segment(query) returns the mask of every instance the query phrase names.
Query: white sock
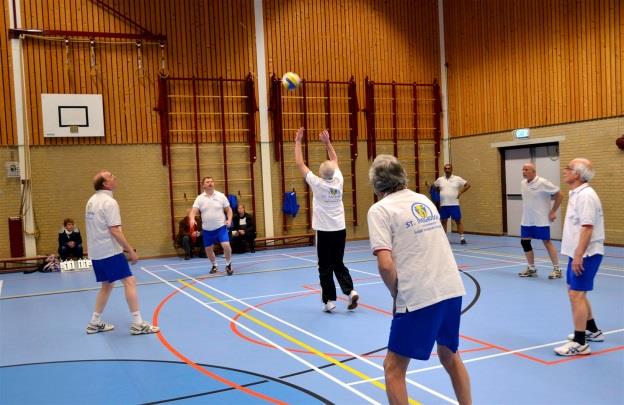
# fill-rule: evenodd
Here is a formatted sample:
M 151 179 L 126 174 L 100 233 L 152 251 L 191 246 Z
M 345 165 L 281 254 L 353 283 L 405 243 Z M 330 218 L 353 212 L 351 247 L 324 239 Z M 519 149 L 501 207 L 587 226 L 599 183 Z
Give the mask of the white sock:
M 463 240 L 464 239 L 464 235 L 462 234 L 460 234 L 460 240 Z
M 558 264 L 554 264 L 556 265 L 553 265 L 553 269 L 555 270 L 559 270 L 560 272 L 560 266 Z
M 231 259 L 228 261 L 226 261 L 226 265 L 230 265 L 232 261 Z
M 101 313 L 93 312 L 92 317 L 90 323 L 96 325 L 94 324 L 99 324 L 102 322 L 101 319 Z
M 212 266 L 217 266 L 217 264 L 216 260 L 212 262 L 211 261 Z
M 535 270 L 536 268 L 534 264 L 532 265 L 533 264 L 529 264 L 528 267 L 530 270 Z
M 143 320 L 140 311 L 136 311 L 131 313 L 132 317 L 132 323 L 135 324 L 139 324 L 139 325 L 143 323 Z

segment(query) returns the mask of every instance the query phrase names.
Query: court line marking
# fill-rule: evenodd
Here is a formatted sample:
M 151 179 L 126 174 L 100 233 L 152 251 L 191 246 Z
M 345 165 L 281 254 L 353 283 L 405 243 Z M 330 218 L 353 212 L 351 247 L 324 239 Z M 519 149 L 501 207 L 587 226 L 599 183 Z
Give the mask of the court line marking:
M 383 367 L 349 350 L 312 333 L 306 330 L 288 322 L 257 307 L 242 301 L 225 292 L 206 284 L 197 279 L 197 283 L 202 285 L 231 299 L 233 299 L 237 302 L 283 324 L 288 326 L 297 331 L 315 339 L 347 354 L 358 359 L 363 362 L 377 369 L 383 370 Z M 338 360 L 327 357 L 322 352 L 318 352 L 304 343 L 300 342 L 307 350 L 313 351 L 324 359 L 335 364 L 339 367 L 356 375 L 363 374 L 356 370 L 350 371 L 351 368 Z M 457 404 L 455 400 L 429 388 L 413 381 L 408 380 L 409 383 L 421 389 L 450 403 Z M 186 277 L 185 274 L 175 269 L 171 270 Z M 381 384 L 376 386 L 385 390 L 385 385 Z M 409 403 L 418 403 L 410 399 Z M 298 344 L 295 339 L 290 341 Z M 241 313 L 238 309 L 232 309 Z M 244 314 L 245 318 L 250 315 Z M 274 331 L 274 333 L 279 333 L 279 331 Z M 289 340 L 289 338 L 283 337 Z
M 458 404 L 458 402 L 447 396 L 431 389 L 410 379 L 406 379 L 406 382 L 421 389 L 450 403 Z M 326 341 L 321 340 L 332 346 L 349 354 L 353 357 L 357 358 L 366 363 L 371 365 L 376 368 L 383 370 L 383 367 L 364 358 L 354 353 L 352 353 L 345 349 Z M 308 261 L 314 261 L 314 260 L 296 257 L 285 254 L 283 255 L 297 259 Z M 380 276 L 377 274 L 365 272 L 350 268 L 348 269 L 364 273 L 366 274 Z M 302 329 L 302 333 L 308 334 L 313 337 L 319 339 L 323 339 L 303 330 Z M 284 321 L 288 325 L 297 329 L 298 331 L 298 328 Z M 262 310 L 258 309 L 259 311 L 263 312 Z
M 269 344 L 286 354 L 318 372 L 322 375 L 331 380 L 364 399 L 369 403 L 381 405 L 381 403 L 373 399 L 353 388 L 349 386 L 344 382 L 336 378 L 300 357 L 291 352 L 259 333 L 209 305 L 191 294 L 157 275 L 149 270 L 141 268 L 146 272 L 154 277 L 159 279 L 167 285 L 195 301 L 201 305 L 225 319 L 238 325 L 243 329 Z M 205 293 L 203 290 L 200 290 L 182 280 L 178 280 L 184 285 L 194 290 Z M 193 280 L 196 282 L 205 285 L 198 280 Z M 174 268 L 172 270 L 177 272 Z
M 462 359 L 464 363 L 470 363 L 499 357 L 506 356 L 541 348 L 553 346 L 564 343 L 568 342 L 568 340 L 564 340 L 545 344 L 528 347 L 484 356 L 470 359 Z M 440 369 L 444 367 L 441 365 L 432 366 L 408 371 L 407 375 Z M 624 329 L 618 329 L 602 333 L 605 335 L 613 334 L 617 333 L 624 332 Z M 366 382 L 364 381 L 356 381 L 348 384 L 352 385 L 358 385 Z M 384 379 L 386 377 L 383 376 L 375 378 L 378 380 Z M 591 356 L 583 356 L 586 357 L 592 357 Z
M 0 280 L 0 295 L 1 297 L 2 293 L 3 280 Z

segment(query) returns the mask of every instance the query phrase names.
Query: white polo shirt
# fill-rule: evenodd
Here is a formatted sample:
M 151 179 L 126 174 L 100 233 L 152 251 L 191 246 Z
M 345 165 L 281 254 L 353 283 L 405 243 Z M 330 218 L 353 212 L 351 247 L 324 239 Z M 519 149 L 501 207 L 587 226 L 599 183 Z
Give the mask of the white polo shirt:
M 523 204 L 523 211 L 521 223 L 522 226 L 550 226 L 549 214 L 552 206 L 551 197 L 555 194 L 559 192 L 559 188 L 545 178 L 537 176 L 529 183 L 526 178 L 521 181 L 521 189 Z
M 225 214 L 224 209 L 230 206 L 229 202 L 224 194 L 215 190 L 211 196 L 208 195 L 204 192 L 197 196 L 192 207 L 200 210 L 202 222 L 202 228 L 207 231 L 212 231 L 224 226 L 227 218 Z
M 439 177 L 433 184 L 440 189 L 440 206 L 460 206 L 458 197 L 459 193 L 467 183 L 467 181 L 460 177 L 455 175 L 451 175 L 448 179 L 444 176 Z
M 337 168 L 334 173 L 334 177 L 330 180 L 320 178 L 310 171 L 306 174 L 305 179 L 306 183 L 310 186 L 313 194 L 313 204 L 312 229 L 319 231 L 337 231 L 346 229 L 345 223 L 344 206 L 342 201 L 344 180 L 341 171 Z
M 566 212 L 561 245 L 561 253 L 566 256 L 573 258 L 575 249 L 578 245 L 580 236 L 581 229 L 583 225 L 592 225 L 593 227 L 591 238 L 583 257 L 592 256 L 596 254 L 604 255 L 604 221 L 603 212 L 600 199 L 594 190 L 588 183 L 584 184 L 569 192 L 569 198 Z
M 98 260 L 108 258 L 123 252 L 123 248 L 112 235 L 109 227 L 122 225 L 121 221 L 119 205 L 113 197 L 112 191 L 106 190 L 99 190 L 87 201 L 85 212 L 86 232 L 88 248 L 88 255 L 91 260 Z
M 398 293 L 396 299 L 396 312 L 413 311 L 447 299 L 464 295 L 465 291 L 462 280 L 447 237 L 440 223 L 439 214 L 434 204 L 424 195 L 406 189 L 390 194 L 375 204 L 368 210 L 368 222 L 370 243 L 373 253 L 383 250 L 391 251 L 398 278 Z

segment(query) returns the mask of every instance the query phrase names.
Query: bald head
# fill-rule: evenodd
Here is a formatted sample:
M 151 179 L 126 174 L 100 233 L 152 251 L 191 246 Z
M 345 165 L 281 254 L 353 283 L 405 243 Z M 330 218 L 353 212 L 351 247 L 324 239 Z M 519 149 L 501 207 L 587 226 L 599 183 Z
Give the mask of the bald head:
M 528 181 L 531 182 L 536 176 L 536 169 L 534 164 L 529 162 L 523 165 L 522 170 L 523 177 Z
M 336 163 L 330 160 L 327 160 L 320 165 L 319 173 L 321 178 L 328 180 L 330 180 L 333 178 L 335 171 L 337 167 Z
M 116 185 L 116 178 L 110 171 L 106 170 L 101 170 L 94 176 L 93 181 L 93 186 L 96 191 L 103 190 L 113 190 Z

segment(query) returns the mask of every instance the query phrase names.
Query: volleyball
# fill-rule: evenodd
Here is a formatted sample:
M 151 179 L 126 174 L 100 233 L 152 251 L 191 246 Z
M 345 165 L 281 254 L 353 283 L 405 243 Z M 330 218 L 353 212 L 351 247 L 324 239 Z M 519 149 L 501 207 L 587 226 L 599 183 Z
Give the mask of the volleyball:
M 298 74 L 297 74 L 293 72 L 286 72 L 282 77 L 281 81 L 284 88 L 290 91 L 292 91 L 296 89 L 300 86 L 301 82 L 301 79 Z

